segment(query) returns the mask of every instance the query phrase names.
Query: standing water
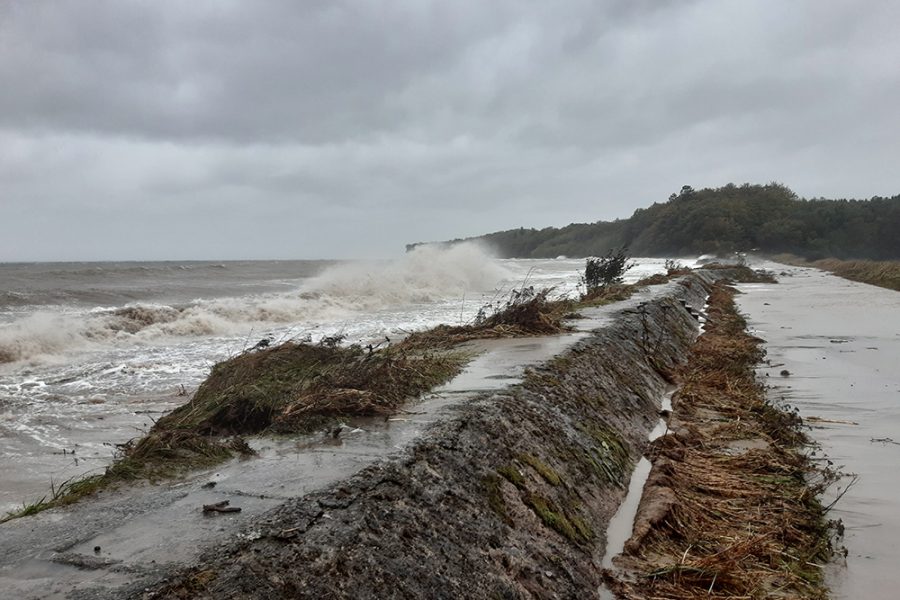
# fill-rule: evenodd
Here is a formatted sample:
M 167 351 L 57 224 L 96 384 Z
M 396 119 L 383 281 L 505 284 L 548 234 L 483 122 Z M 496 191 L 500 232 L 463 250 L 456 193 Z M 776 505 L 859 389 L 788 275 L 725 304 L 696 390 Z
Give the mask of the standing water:
M 849 281 L 817 270 L 768 263 L 761 266 L 780 273 L 778 284 L 749 284 L 740 286 L 739 304 L 755 334 L 766 340 L 768 363 L 760 368 L 760 374 L 769 384 L 771 398 L 796 406 L 827 457 L 847 475 L 823 500 L 826 505 L 837 499 L 828 517 L 842 520 L 847 557 L 826 569 L 826 579 L 833 599 L 898 598 L 900 571 L 896 568 L 900 549 L 900 485 L 895 475 L 900 456 L 900 294 L 895 291 Z

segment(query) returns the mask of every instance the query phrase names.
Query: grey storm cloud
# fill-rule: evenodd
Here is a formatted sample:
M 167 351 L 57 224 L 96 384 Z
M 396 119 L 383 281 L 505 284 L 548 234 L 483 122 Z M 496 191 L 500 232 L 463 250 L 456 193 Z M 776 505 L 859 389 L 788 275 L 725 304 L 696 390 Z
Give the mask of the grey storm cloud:
M 690 1 L 309 1 L 64 1 L 10 0 L 0 9 L 0 260 L 56 259 L 342 257 L 396 254 L 406 242 L 471 235 L 516 226 L 540 226 L 623 217 L 687 184 L 699 186 L 779 180 L 804 196 L 865 197 L 899 192 L 900 122 L 900 37 L 894 35 L 900 8 L 895 2 L 694 0 Z

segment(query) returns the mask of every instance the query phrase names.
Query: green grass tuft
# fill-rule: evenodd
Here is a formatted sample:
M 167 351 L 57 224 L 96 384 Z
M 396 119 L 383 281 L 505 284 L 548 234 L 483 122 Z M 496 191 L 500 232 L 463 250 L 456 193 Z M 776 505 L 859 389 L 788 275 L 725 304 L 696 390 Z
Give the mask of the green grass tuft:
M 545 481 L 554 486 L 558 486 L 562 484 L 562 479 L 556 471 L 546 464 L 530 454 L 520 454 L 518 459 L 532 467 L 535 471 L 543 477 Z

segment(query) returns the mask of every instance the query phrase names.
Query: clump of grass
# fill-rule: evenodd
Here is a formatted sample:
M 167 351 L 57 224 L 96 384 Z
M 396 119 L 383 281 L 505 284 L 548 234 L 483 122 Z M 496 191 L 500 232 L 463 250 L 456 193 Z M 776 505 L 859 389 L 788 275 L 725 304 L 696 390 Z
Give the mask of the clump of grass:
M 408 347 L 451 347 L 470 340 L 495 338 L 546 335 L 563 332 L 567 329 L 563 321 L 567 316 L 572 314 L 573 302 L 567 299 L 550 299 L 554 288 L 547 288 L 540 290 L 524 286 L 511 292 L 505 300 L 487 304 L 481 308 L 471 324 L 457 326 L 441 325 L 426 331 L 413 333 L 403 341 Z
M 624 477 L 631 464 L 629 452 L 625 442 L 611 428 L 589 424 L 582 424 L 582 428 L 596 443 L 586 460 L 590 467 L 610 483 L 620 487 L 625 487 Z
M 521 490 L 525 490 L 525 479 L 520 471 L 514 465 L 505 465 L 498 468 L 497 472 L 511 483 Z
M 594 289 L 583 294 L 577 305 L 583 307 L 600 306 L 626 300 L 631 297 L 636 290 L 637 285 L 629 284 L 615 284 L 608 286 Z
M 125 447 L 123 459 L 111 467 L 111 474 L 127 479 L 176 474 L 182 465 L 195 467 L 213 464 L 237 453 L 247 454 L 250 450 L 240 436 L 265 432 L 280 433 L 300 433 L 312 431 L 344 417 L 394 414 L 402 404 L 453 377 L 465 362 L 466 356 L 458 352 L 429 352 L 404 343 L 379 349 L 365 348 L 358 345 L 342 346 L 339 338 L 327 338 L 320 343 L 292 342 L 244 353 L 218 364 L 190 401 L 159 420 L 145 437 Z
M 575 544 L 587 543 L 591 538 L 586 533 L 591 530 L 576 527 L 566 513 L 559 508 L 550 500 L 534 493 L 528 493 L 525 497 L 524 501 L 541 520 L 547 526 L 556 531 Z
M 497 468 L 497 474 L 491 474 L 484 478 L 485 490 L 489 506 L 510 526 L 515 526 L 508 514 L 507 507 L 500 488 L 502 481 L 501 477 L 510 483 L 518 490 L 521 501 L 548 527 L 559 533 L 574 544 L 583 544 L 591 540 L 594 535 L 589 525 L 579 515 L 573 504 L 566 504 L 566 507 L 560 507 L 552 500 L 539 492 L 537 480 L 527 478 L 515 464 L 507 464 Z M 530 466 L 551 488 L 560 488 L 563 484 L 563 480 L 556 471 L 532 455 L 522 453 L 516 459 Z M 564 497 L 571 496 L 571 490 L 562 487 L 559 492 Z
M 99 489 L 102 484 L 103 475 L 97 474 L 90 474 L 71 478 L 58 485 L 51 481 L 50 493 L 43 496 L 40 500 L 24 503 L 21 509 L 9 512 L 0 519 L 1 523 L 17 518 L 31 516 L 53 507 L 67 505 L 82 497 L 93 493 Z
M 483 478 L 483 482 L 489 505 L 494 512 L 508 525 L 512 526 L 513 522 L 507 511 L 506 503 L 503 497 L 501 487 L 501 480 L 499 476 L 494 474 L 489 474 Z
M 255 453 L 241 437 L 222 437 L 205 435 L 189 430 L 171 430 L 154 428 L 145 436 L 136 440 L 131 440 L 120 448 L 121 455 L 107 470 L 103 476 L 111 481 L 154 480 L 180 475 L 187 470 L 211 466 L 229 458 L 235 454 L 247 456 Z
M 730 271 L 728 278 L 732 281 L 738 283 L 777 283 L 777 280 L 772 273 L 762 270 L 755 270 L 745 265 L 739 264 L 709 263 L 700 268 L 707 270 L 725 270 Z
M 154 429 L 185 430 L 208 436 L 244 435 L 269 431 L 284 433 L 311 431 L 338 417 L 394 414 L 404 402 L 447 380 L 458 372 L 467 357 L 458 352 L 424 351 L 405 343 L 377 350 L 370 350 L 357 345 L 342 346 L 332 338 L 318 344 L 288 342 L 278 346 L 240 355 L 217 365 L 190 402 L 162 418 Z
M 537 291 L 532 287 L 524 287 L 517 290 L 513 290 L 504 304 L 497 309 L 493 309 L 489 306 L 483 307 L 475 319 L 474 328 L 491 330 L 500 327 L 511 327 L 525 333 L 534 334 L 556 333 L 563 330 L 561 322 L 562 314 L 569 308 L 570 304 L 567 300 L 550 301 L 549 297 L 554 288 L 547 288 Z
M 734 307 L 732 290 L 718 284 L 712 291 L 706 332 L 693 347 L 689 361 L 676 374 L 683 385 L 676 399 L 676 418 L 691 435 L 661 437 L 654 452 L 667 460 L 654 485 L 669 488 L 677 500 L 664 514 L 654 517 L 653 526 L 641 528 L 642 537 L 631 539 L 619 564 L 628 568 L 636 578 L 632 581 L 615 578 L 612 584 L 620 597 L 630 599 L 657 597 L 688 600 L 703 598 L 760 598 L 765 597 L 826 598 L 821 569 L 831 553 L 829 523 L 816 495 L 834 479 L 834 473 L 813 467 L 804 451 L 808 443 L 797 416 L 770 404 L 752 369 L 762 355 L 760 341 L 745 332 L 745 323 Z M 729 451 L 729 440 L 761 439 L 763 446 L 736 453 Z
M 595 534 L 591 527 L 587 523 L 586 521 L 576 514 L 570 514 L 568 517 L 572 525 L 580 537 L 586 541 L 590 541 L 594 538 Z
M 39 500 L 32 502 L 25 502 L 20 509 L 8 512 L 4 517 L 0 518 L 0 523 L 3 523 L 12 519 L 30 516 L 37 514 L 50 507 L 50 503 L 47 501 L 47 497 L 45 496 Z
M 658 273 L 645 277 L 637 281 L 635 285 L 639 287 L 654 285 L 658 285 L 667 283 L 670 279 L 669 275 Z
M 548 483 L 554 486 L 558 486 L 562 484 L 562 480 L 558 473 L 551 467 L 542 461 L 530 454 L 520 454 L 519 459 L 530 466 Z

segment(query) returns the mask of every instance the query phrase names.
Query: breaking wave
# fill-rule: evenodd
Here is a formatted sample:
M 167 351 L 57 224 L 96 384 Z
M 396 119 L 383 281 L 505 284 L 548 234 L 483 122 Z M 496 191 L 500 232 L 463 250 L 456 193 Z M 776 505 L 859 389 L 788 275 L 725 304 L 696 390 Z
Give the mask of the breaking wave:
M 419 247 L 396 261 L 346 263 L 332 267 L 292 292 L 197 301 L 178 306 L 150 304 L 130 304 L 123 307 L 68 313 L 36 312 L 0 327 L 0 363 L 47 360 L 68 352 L 112 345 L 147 343 L 181 337 L 243 335 L 255 328 L 262 329 L 297 324 L 310 325 L 337 323 L 358 314 L 453 300 L 471 292 L 488 292 L 512 276 L 481 248 L 470 243 L 447 248 Z
M 326 299 L 368 310 L 389 306 L 433 302 L 471 290 L 485 291 L 497 286 L 501 281 L 511 277 L 511 273 L 497 263 L 478 245 L 467 243 L 445 248 L 419 246 L 400 260 L 384 264 L 373 271 L 369 263 L 348 263 L 330 269 L 310 280 L 304 288 L 304 297 Z

